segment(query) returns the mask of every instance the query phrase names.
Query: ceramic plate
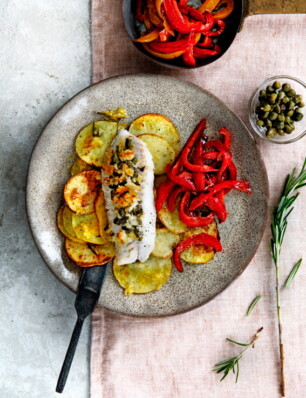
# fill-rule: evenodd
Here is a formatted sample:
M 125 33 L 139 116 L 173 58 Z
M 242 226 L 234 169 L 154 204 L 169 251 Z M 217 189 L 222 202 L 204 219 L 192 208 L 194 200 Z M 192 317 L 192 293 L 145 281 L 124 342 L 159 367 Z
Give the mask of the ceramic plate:
M 106 277 L 99 303 L 102 307 L 123 314 L 141 316 L 161 316 L 177 314 L 190 310 L 206 303 L 222 291 L 243 271 L 254 255 L 261 239 L 266 221 L 268 186 L 266 171 L 257 146 L 253 138 L 239 118 L 214 96 L 195 85 L 169 77 L 148 75 L 126 75 L 108 79 L 86 89 L 75 96 L 58 111 L 45 128 L 37 142 L 33 152 L 28 173 L 27 196 L 27 205 L 28 215 L 34 238 L 39 250 L 50 269 L 61 281 L 75 292 L 81 270 L 68 259 L 63 248 L 64 239 L 57 229 L 56 222 L 56 213 L 62 201 L 63 186 L 68 178 L 76 136 L 81 127 L 97 119 L 96 111 L 111 109 L 121 106 L 127 109 L 130 121 L 144 113 L 161 113 L 169 117 L 179 129 L 183 144 L 201 118 L 206 117 L 208 121 L 207 133 L 209 137 L 217 137 L 218 128 L 225 126 L 232 132 L 232 153 L 238 169 L 238 178 L 249 182 L 253 191 L 252 196 L 234 190 L 225 197 L 229 216 L 224 224 L 219 225 L 220 236 L 224 251 L 216 254 L 214 260 L 205 265 L 186 265 L 184 273 L 180 273 L 173 269 L 170 279 L 160 290 L 147 294 L 124 296 L 123 291 L 114 278 L 111 267 L 108 268 Z

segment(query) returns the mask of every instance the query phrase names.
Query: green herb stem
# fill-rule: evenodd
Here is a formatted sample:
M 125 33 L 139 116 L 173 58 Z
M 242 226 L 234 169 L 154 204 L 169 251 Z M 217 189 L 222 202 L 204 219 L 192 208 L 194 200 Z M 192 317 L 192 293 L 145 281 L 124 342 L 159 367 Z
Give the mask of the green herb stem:
M 249 316 L 258 302 L 261 298 L 261 295 L 258 295 L 251 303 L 247 311 L 247 314 L 245 315 Z
M 302 258 L 298 260 L 298 261 L 294 266 L 289 274 L 285 283 L 285 287 L 288 288 L 290 286 L 298 271 L 302 262 Z

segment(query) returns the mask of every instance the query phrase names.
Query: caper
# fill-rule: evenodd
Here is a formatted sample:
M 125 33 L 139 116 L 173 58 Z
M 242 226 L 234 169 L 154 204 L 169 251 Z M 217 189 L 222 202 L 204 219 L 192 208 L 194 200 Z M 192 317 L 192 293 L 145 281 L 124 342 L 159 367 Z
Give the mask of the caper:
M 296 94 L 295 90 L 291 89 L 287 92 L 287 96 L 290 97 L 296 96 L 294 95 Z
M 261 107 L 261 111 L 262 110 L 265 112 L 269 112 L 271 109 L 271 105 L 267 104 L 263 107 Z
M 261 127 L 264 126 L 264 121 L 263 120 L 259 120 L 259 118 L 256 122 L 257 125 Z
M 293 121 L 291 119 L 290 116 L 286 116 L 285 119 L 285 123 L 289 123 Z
M 288 103 L 290 100 L 286 95 L 284 98 L 283 96 L 282 103 L 284 104 Z
M 264 98 L 266 94 L 266 91 L 262 89 L 261 91 L 260 89 L 259 96 L 259 97 Z
M 296 112 L 292 115 L 292 119 L 295 121 L 297 121 L 297 122 L 302 120 L 303 118 L 303 114 L 300 112 Z
M 303 101 L 303 96 L 299 94 L 297 95 L 296 96 L 296 102 L 298 102 L 298 103 Z
M 284 91 L 280 90 L 278 93 L 278 99 L 282 99 L 285 95 Z
M 286 115 L 290 117 L 293 115 L 294 111 L 295 110 L 290 110 L 286 112 Z
M 285 121 L 285 115 L 283 114 L 279 114 L 278 117 L 278 121 L 283 122 Z
M 279 114 L 281 112 L 281 108 L 279 104 L 276 104 L 273 109 L 273 111 Z
M 284 136 L 285 135 L 285 131 L 283 130 L 277 130 L 277 134 L 281 136 Z
M 269 102 L 271 103 L 275 103 L 275 102 L 277 98 L 277 94 L 275 93 L 273 93 L 269 95 L 268 98 Z
M 278 81 L 274 81 L 273 86 L 274 89 L 279 89 L 281 87 L 281 83 Z
M 269 114 L 269 112 L 263 112 L 260 114 L 260 118 L 263 119 L 263 120 L 268 118 Z
M 289 134 L 293 132 L 294 129 L 290 126 L 289 125 L 285 125 L 284 132 L 285 130 L 285 133 Z
M 278 122 L 276 123 L 275 124 L 275 128 L 278 130 L 282 130 L 285 126 L 284 122 Z
M 269 115 L 269 119 L 272 121 L 276 120 L 278 116 L 279 115 L 275 112 L 270 112 Z
M 292 110 L 295 108 L 295 103 L 292 101 L 290 101 L 287 105 L 287 109 Z
M 268 85 L 266 89 L 266 92 L 269 93 L 274 93 L 274 91 L 275 91 L 271 85 Z
M 267 131 L 266 135 L 269 139 L 270 138 L 274 137 L 277 133 L 277 132 L 275 128 L 271 128 Z
M 282 86 L 282 90 L 285 92 L 288 92 L 291 88 L 290 84 L 286 83 L 285 82 Z
M 298 105 L 301 109 L 302 108 L 305 106 L 305 103 L 303 102 L 299 102 Z
M 265 127 L 268 127 L 266 128 L 272 127 L 272 121 L 268 119 L 266 119 L 264 123 Z

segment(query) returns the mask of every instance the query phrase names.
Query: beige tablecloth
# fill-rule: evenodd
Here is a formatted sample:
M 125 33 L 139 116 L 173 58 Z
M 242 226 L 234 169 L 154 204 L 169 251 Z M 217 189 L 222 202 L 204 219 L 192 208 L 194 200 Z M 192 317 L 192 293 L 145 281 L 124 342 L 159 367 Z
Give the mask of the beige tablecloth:
M 275 274 L 267 244 L 270 235 L 268 226 L 259 249 L 245 272 L 224 292 L 207 305 L 186 314 L 163 319 L 134 319 L 109 313 L 101 309 L 95 311 L 92 322 L 91 371 L 91 398 L 222 398 L 228 397 L 251 398 L 270 398 L 279 396 L 278 339 L 275 306 Z M 117 74 L 145 72 L 172 75 L 178 78 L 191 81 L 213 93 L 225 102 L 247 125 L 247 106 L 250 95 L 256 86 L 268 77 L 280 74 L 289 74 L 306 81 L 306 14 L 273 16 L 267 15 L 248 17 L 243 28 L 226 54 L 219 61 L 198 70 L 178 72 L 157 66 L 136 51 L 127 36 L 123 25 L 120 0 L 92 0 L 93 83 Z M 285 371 L 287 386 L 287 397 L 294 398 L 306 397 L 306 267 L 302 265 L 298 275 L 290 288 L 282 291 L 284 340 L 285 344 Z M 300 168 L 306 153 L 306 137 L 299 142 L 288 145 L 277 145 L 260 141 L 259 145 L 267 167 L 270 184 L 271 204 L 275 204 L 286 175 L 295 166 Z M 306 188 L 304 188 L 291 216 L 282 254 L 281 279 L 283 283 L 295 261 L 305 254 L 306 222 L 303 216 L 306 211 Z M 254 350 L 249 350 L 241 362 L 241 371 L 238 384 L 231 375 L 220 384 L 219 376 L 212 372 L 213 364 L 239 352 L 239 347 L 225 341 L 226 336 L 246 342 L 261 325 L 265 328 Z M 246 308 L 258 293 L 263 296 L 250 317 L 245 316 Z

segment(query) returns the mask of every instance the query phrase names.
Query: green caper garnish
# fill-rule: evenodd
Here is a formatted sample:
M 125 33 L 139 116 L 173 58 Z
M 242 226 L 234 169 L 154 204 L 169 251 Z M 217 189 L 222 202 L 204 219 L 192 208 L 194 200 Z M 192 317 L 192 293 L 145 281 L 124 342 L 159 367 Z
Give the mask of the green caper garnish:
M 303 101 L 303 99 L 302 95 L 298 94 L 297 96 L 296 94 L 296 102 L 298 103 Z
M 275 89 L 279 89 L 281 87 L 281 83 L 278 81 L 274 81 L 273 85 L 271 86 Z
M 274 137 L 277 133 L 276 129 L 274 128 L 270 128 L 267 132 L 266 136 L 269 138 L 270 138 Z
M 295 121 L 297 121 L 297 122 L 302 120 L 303 118 L 303 114 L 300 112 L 296 112 L 292 115 L 292 119 Z
M 279 114 L 278 117 L 278 121 L 283 122 L 285 121 L 285 115 L 283 114 Z
M 287 109 L 292 110 L 295 108 L 295 103 L 292 101 L 290 101 L 287 105 Z
M 261 107 L 261 111 L 262 110 L 265 112 L 269 112 L 271 109 L 271 105 L 267 104 L 265 105 L 263 106 L 265 107 Z
M 282 98 L 282 103 L 285 104 L 289 102 L 291 100 L 286 96 Z
M 285 125 L 284 132 L 285 130 L 285 133 L 289 134 L 293 132 L 294 129 L 290 126 L 289 125 Z
M 290 116 L 286 116 L 285 119 L 285 123 L 289 123 L 292 122 L 291 117 Z
M 281 113 L 281 108 L 279 104 L 276 104 L 273 109 L 274 111 L 275 112 L 279 114 Z
M 277 94 L 275 93 L 273 93 L 269 95 L 268 98 L 269 102 L 273 104 L 273 102 L 274 104 L 277 98 Z
M 266 89 L 266 92 L 269 93 L 274 93 L 274 88 L 270 85 L 268 85 Z
M 285 126 L 284 122 L 278 122 L 275 124 L 275 128 L 278 130 L 282 130 Z
M 264 126 L 264 121 L 258 119 L 256 122 L 256 124 L 260 127 Z
M 268 119 L 267 118 L 264 122 L 265 127 L 269 127 L 267 128 L 272 127 L 272 121 Z
M 283 136 L 285 133 L 283 129 L 279 129 L 281 130 L 277 130 L 277 134 Z
M 272 121 L 276 120 L 278 116 L 279 115 L 275 112 L 270 112 L 269 115 L 269 119 Z
M 290 117 L 293 115 L 294 111 L 295 110 L 290 110 L 286 112 L 286 115 Z
M 296 96 L 294 95 L 296 94 L 295 90 L 291 89 L 287 92 L 287 96 L 290 97 Z
M 278 99 L 282 99 L 285 95 L 284 91 L 280 90 L 278 93 Z
M 305 105 L 305 103 L 303 102 L 299 102 L 298 104 L 299 108 L 303 108 Z
M 259 97 L 264 98 L 266 94 L 266 91 L 264 90 L 260 90 L 259 95 Z
M 290 84 L 286 83 L 285 82 L 282 86 L 282 90 L 285 92 L 288 92 L 291 88 Z

